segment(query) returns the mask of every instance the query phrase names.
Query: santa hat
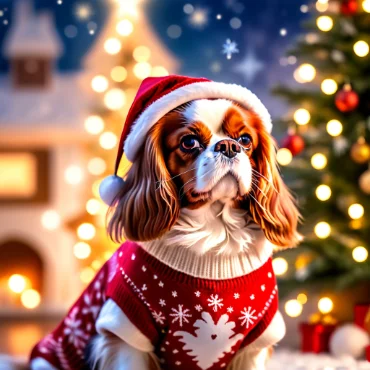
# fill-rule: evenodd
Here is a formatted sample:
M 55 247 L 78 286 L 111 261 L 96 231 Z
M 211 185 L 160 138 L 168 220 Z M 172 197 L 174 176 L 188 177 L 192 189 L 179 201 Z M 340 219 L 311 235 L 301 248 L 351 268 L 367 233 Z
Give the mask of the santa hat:
M 187 102 L 198 99 L 228 99 L 236 102 L 257 114 L 265 126 L 268 132 L 271 132 L 272 126 L 271 118 L 266 108 L 258 98 L 249 90 L 239 85 L 216 82 L 203 78 L 196 78 L 174 75 L 163 77 L 150 77 L 143 80 L 126 118 L 120 140 L 115 167 L 115 174 L 105 179 L 101 184 L 99 189 L 101 198 L 110 206 L 119 192 L 123 185 L 123 179 L 117 176 L 118 167 L 124 152 L 129 161 L 134 162 L 149 131 L 157 121 L 170 111 Z

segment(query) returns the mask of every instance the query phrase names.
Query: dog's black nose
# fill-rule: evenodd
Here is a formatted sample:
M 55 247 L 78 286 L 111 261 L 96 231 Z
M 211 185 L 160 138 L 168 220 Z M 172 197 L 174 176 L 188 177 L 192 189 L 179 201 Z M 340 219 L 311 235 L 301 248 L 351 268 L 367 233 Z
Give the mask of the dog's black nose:
M 224 155 L 229 158 L 235 157 L 239 152 L 240 154 L 241 150 L 240 145 L 236 142 L 227 138 L 216 143 L 215 146 L 214 151 L 216 152 L 220 152 Z

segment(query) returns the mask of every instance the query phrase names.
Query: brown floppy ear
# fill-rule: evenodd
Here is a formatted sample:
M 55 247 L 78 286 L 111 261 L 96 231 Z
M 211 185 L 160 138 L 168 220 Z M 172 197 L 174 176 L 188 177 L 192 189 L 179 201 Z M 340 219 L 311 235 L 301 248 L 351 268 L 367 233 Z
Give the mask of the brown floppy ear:
M 297 245 L 301 238 L 297 231 L 297 226 L 300 216 L 295 200 L 281 178 L 276 161 L 276 148 L 269 134 L 261 127 L 259 135 L 259 144 L 252 156 L 254 160 L 253 182 L 251 194 L 255 199 L 251 197 L 250 204 L 250 211 L 252 216 L 256 223 L 260 225 L 264 232 L 266 237 L 270 242 L 279 247 L 293 247 Z
M 132 166 L 129 171 L 122 191 L 118 194 L 115 206 L 110 208 L 110 219 L 108 225 L 108 232 L 113 240 L 120 243 L 124 237 L 134 241 L 148 241 L 158 238 L 171 228 L 178 218 L 180 208 L 178 198 L 177 190 L 167 169 L 162 151 L 161 122 L 159 122 L 149 132 L 143 148 L 140 152 L 139 156 Z

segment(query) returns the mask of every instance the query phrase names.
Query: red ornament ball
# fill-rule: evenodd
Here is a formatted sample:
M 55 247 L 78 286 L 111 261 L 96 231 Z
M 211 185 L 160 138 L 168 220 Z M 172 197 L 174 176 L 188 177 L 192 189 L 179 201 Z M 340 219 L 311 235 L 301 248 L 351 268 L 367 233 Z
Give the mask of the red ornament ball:
M 341 14 L 345 15 L 346 16 L 351 16 L 357 13 L 358 9 L 358 1 L 356 0 L 344 0 L 341 2 L 340 9 Z
M 305 143 L 302 137 L 296 134 L 288 134 L 288 136 L 287 136 L 283 139 L 281 147 L 289 149 L 293 156 L 295 156 L 299 154 L 303 151 L 305 147 Z
M 348 112 L 352 111 L 357 108 L 357 107 L 359 103 L 359 98 L 358 94 L 349 87 L 345 87 L 337 93 L 335 99 L 335 104 L 338 109 L 342 112 Z

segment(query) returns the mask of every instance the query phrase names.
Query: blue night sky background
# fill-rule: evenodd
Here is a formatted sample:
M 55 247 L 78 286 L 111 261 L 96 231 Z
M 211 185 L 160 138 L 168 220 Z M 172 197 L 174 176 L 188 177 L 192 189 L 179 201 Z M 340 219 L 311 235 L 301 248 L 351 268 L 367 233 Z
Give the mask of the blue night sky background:
M 181 68 L 178 73 L 195 76 L 202 76 L 220 81 L 237 83 L 247 86 L 263 100 L 273 115 L 284 113 L 284 106 L 275 98 L 271 98 L 270 90 L 278 81 L 293 82 L 292 73 L 294 66 L 288 64 L 286 56 L 287 51 L 302 30 L 301 24 L 309 15 L 302 12 L 302 5 L 307 5 L 309 0 L 160 0 L 144 0 L 142 7 L 155 31 L 180 62 Z M 103 27 L 110 10 L 110 0 L 58 0 L 63 2 L 59 5 L 57 0 L 33 0 L 36 9 L 50 9 L 53 13 L 56 26 L 64 42 L 65 52 L 58 63 L 59 70 L 64 73 L 72 72 L 83 68 L 84 57 Z M 11 11 L 14 2 L 20 0 L 0 0 L 0 50 L 5 34 L 12 24 Z M 237 43 L 238 52 L 229 59 L 221 52 L 227 39 Z M 79 19 L 76 15 L 76 7 L 87 4 L 91 9 L 93 14 L 87 19 Z M 202 26 L 191 24 L 193 11 L 200 11 L 205 17 L 206 21 Z M 0 74 L 7 71 L 7 62 L 0 55 Z M 66 36 L 66 27 L 73 25 L 73 38 Z M 175 38 L 169 36 L 169 27 L 174 25 Z M 92 23 L 94 25 L 95 35 L 88 34 Z M 183 8 L 187 4 L 191 4 L 191 7 Z

